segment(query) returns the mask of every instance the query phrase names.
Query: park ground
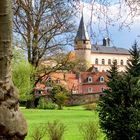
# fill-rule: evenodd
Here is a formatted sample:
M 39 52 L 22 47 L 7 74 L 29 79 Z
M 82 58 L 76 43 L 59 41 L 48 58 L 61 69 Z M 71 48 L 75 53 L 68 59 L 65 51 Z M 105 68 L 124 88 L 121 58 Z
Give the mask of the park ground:
M 75 107 L 66 107 L 62 110 L 45 110 L 33 109 L 29 109 L 21 108 L 21 110 L 23 113 L 27 121 L 28 125 L 28 134 L 26 138 L 26 140 L 32 140 L 31 137 L 30 137 L 33 132 L 34 128 L 40 125 L 41 124 L 45 124 L 48 122 L 53 122 L 54 120 L 58 120 L 63 123 L 66 127 L 66 131 L 64 135 L 64 140 L 81 140 L 83 139 L 81 134 L 79 130 L 81 124 L 90 121 L 98 121 L 98 116 L 96 111 L 90 111 L 86 110 L 81 106 L 77 106 Z M 101 136 L 100 140 L 103 140 L 103 136 Z M 48 140 L 46 136 L 44 139 L 44 140 Z

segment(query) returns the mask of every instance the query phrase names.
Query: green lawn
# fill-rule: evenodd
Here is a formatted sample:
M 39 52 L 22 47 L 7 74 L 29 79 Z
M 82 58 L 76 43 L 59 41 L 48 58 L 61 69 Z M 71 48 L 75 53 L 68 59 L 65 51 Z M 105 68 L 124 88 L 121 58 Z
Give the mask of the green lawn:
M 28 137 L 27 135 L 26 140 L 31 140 L 30 135 L 34 127 L 35 127 L 41 123 L 47 123 L 48 121 L 51 122 L 54 120 L 59 120 L 65 124 L 67 129 L 66 134 L 65 132 L 64 139 L 67 140 L 82 140 L 82 137 L 79 132 L 79 125 L 82 123 L 87 121 L 96 119 L 97 121 L 97 116 L 96 112 L 92 111 L 87 111 L 82 108 L 83 107 L 77 106 L 79 107 L 67 107 L 63 109 L 65 110 L 45 110 L 31 109 L 27 109 L 21 108 L 21 110 L 23 113 L 27 121 L 28 125 L 29 132 L 28 133 Z M 47 138 L 44 139 L 47 140 Z

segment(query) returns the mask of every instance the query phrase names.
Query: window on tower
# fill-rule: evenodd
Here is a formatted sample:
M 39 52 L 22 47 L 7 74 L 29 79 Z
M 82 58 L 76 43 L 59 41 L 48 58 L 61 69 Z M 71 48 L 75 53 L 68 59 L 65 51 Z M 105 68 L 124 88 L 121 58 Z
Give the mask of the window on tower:
M 86 40 L 83 40 L 83 43 L 86 44 Z

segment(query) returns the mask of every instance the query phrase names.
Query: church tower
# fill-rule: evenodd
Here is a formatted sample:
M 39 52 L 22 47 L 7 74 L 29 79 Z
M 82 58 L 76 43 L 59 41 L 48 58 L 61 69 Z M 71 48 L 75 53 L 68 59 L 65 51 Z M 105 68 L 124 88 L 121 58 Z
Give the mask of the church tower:
M 85 26 L 84 22 L 83 15 L 82 15 L 80 23 L 77 34 L 75 38 L 75 46 L 74 48 L 76 56 L 76 59 L 78 59 L 82 61 L 82 60 L 87 62 L 87 63 L 91 64 L 91 44 L 90 39 L 88 35 L 88 33 Z

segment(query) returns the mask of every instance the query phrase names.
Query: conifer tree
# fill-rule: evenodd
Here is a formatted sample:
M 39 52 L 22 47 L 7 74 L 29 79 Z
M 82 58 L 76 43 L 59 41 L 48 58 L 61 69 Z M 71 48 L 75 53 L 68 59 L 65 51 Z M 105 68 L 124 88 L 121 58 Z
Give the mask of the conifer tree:
M 108 84 L 109 89 L 105 91 L 105 96 L 100 99 L 99 103 L 99 107 L 98 112 L 99 110 L 99 115 L 100 125 L 107 138 L 110 140 L 138 140 L 140 137 L 140 91 L 139 76 L 139 72 L 133 69 L 138 70 L 139 65 L 139 61 L 134 60 L 140 58 L 135 54 L 137 53 L 131 53 L 131 61 L 129 62 L 136 62 L 134 63 L 130 63 L 134 65 L 129 65 L 129 69 L 127 69 L 127 72 L 123 74 L 119 74 L 117 70 L 117 67 L 113 64 L 109 72 L 108 81 L 107 86 Z M 136 44 L 134 48 L 134 45 L 130 51 L 131 52 L 137 52 L 136 49 Z
M 127 71 L 129 74 L 134 76 L 135 77 L 140 76 L 140 48 L 138 46 L 136 40 L 134 44 L 132 47 L 133 48 L 129 50 L 131 57 L 128 62 L 127 67 Z

